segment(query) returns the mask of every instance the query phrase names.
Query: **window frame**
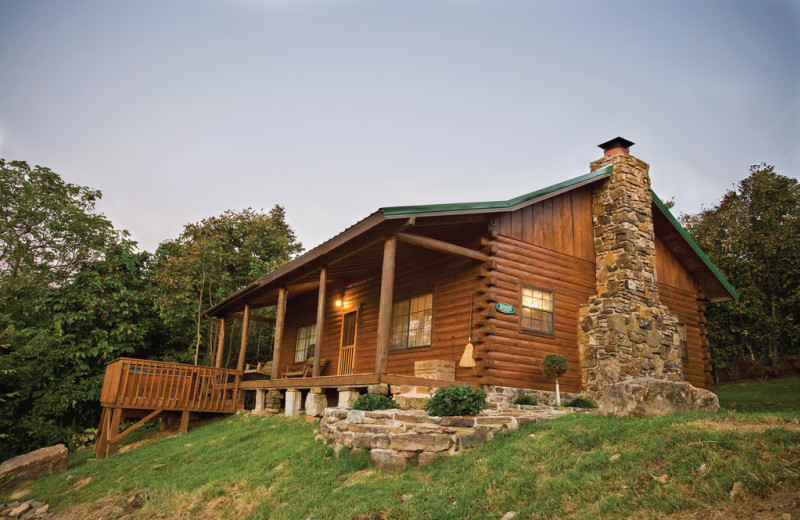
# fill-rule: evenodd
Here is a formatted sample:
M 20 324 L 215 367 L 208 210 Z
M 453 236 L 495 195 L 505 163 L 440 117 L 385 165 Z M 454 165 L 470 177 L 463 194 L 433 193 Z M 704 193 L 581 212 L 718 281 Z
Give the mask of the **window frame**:
M 519 296 L 519 305 L 520 309 L 519 322 L 520 330 L 525 333 L 542 334 L 553 336 L 555 335 L 555 311 L 556 305 L 555 290 L 551 288 L 546 288 L 526 283 L 520 283 Z M 549 293 L 552 310 L 548 311 L 541 309 L 536 309 L 524 306 L 524 291 L 526 288 L 531 290 Z M 523 314 L 524 309 L 528 309 L 537 310 L 545 313 L 549 313 L 550 317 L 550 331 L 526 327 L 523 324 L 525 319 Z
M 315 342 L 316 340 L 316 323 L 312 323 L 296 327 L 296 333 L 295 350 L 293 358 L 293 363 L 302 363 L 313 357 L 316 346 Z M 301 337 L 301 332 L 305 329 L 311 328 L 311 334 L 304 337 L 307 343 L 305 346 L 306 356 L 303 360 L 298 360 L 298 356 Z
M 429 291 L 394 300 L 392 301 L 392 310 L 390 328 L 390 337 L 389 352 L 399 352 L 416 349 L 430 348 L 433 346 L 434 316 L 434 291 Z M 420 298 L 427 297 L 429 294 L 431 298 L 430 315 L 430 343 L 421 345 L 409 346 L 410 331 L 411 305 L 412 300 Z M 394 311 L 395 305 L 403 302 L 408 302 L 409 308 L 407 327 L 405 331 L 405 346 L 399 347 L 394 347 L 394 335 L 395 337 L 394 326 L 395 316 Z

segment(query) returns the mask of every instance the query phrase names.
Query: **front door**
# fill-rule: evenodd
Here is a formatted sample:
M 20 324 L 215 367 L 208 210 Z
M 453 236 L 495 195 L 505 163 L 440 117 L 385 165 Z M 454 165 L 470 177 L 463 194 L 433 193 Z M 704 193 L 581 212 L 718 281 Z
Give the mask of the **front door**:
M 338 370 L 339 375 L 354 374 L 356 338 L 357 318 L 357 311 L 347 313 L 343 316 L 340 348 Z

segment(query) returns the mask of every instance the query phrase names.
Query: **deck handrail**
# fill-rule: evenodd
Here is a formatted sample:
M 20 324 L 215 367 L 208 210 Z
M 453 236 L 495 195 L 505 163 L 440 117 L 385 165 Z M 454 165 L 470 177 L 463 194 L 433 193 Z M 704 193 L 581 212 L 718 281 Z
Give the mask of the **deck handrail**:
M 107 365 L 100 402 L 105 406 L 129 408 L 175 410 L 201 412 L 218 412 L 231 413 L 236 411 L 240 395 L 239 384 L 241 377 L 237 370 L 159 361 L 125 358 L 118 358 Z

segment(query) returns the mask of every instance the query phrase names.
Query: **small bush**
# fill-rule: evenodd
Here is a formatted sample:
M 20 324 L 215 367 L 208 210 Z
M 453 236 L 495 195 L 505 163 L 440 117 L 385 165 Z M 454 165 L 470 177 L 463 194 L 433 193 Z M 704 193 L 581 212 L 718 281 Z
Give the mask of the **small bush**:
M 437 416 L 450 416 L 469 415 L 476 414 L 486 407 L 486 397 L 483 389 L 474 389 L 466 385 L 453 385 L 437 389 L 435 394 L 426 404 L 426 410 L 430 415 Z
M 577 396 L 572 399 L 564 402 L 563 406 L 567 407 L 582 408 L 592 409 L 597 408 L 597 404 L 589 399 L 582 396 Z
M 556 354 L 547 354 L 542 361 L 542 371 L 545 376 L 552 379 L 557 379 L 566 372 L 568 365 L 568 361 L 566 357 Z
M 97 428 L 88 428 L 79 433 L 74 433 L 71 438 L 72 444 L 72 448 L 76 450 L 80 450 L 85 449 L 92 445 L 95 440 L 97 432 Z
M 399 408 L 399 405 L 392 399 L 380 394 L 375 394 L 368 393 L 359 395 L 352 407 L 356 410 L 370 411 Z
M 536 405 L 538 404 L 537 400 L 532 397 L 531 395 L 527 394 L 523 394 L 517 396 L 512 402 L 512 404 L 517 405 Z

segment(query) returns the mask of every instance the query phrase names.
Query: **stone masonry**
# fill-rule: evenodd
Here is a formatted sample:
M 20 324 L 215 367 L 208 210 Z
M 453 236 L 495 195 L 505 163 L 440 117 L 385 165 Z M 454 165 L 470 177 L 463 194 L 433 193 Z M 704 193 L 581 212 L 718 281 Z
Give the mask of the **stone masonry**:
M 320 439 L 331 439 L 337 457 L 345 448 L 358 453 L 362 450 L 368 450 L 372 461 L 380 471 L 397 471 L 405 468 L 409 460 L 415 460 L 419 466 L 428 464 L 439 457 L 455 455 L 489 441 L 502 432 L 516 429 L 521 425 L 549 419 L 578 411 L 593 413 L 589 411 L 565 408 L 557 410 L 547 406 L 530 406 L 514 405 L 512 410 L 487 411 L 475 417 L 431 417 L 421 410 L 394 410 L 361 411 L 344 408 L 326 408 L 320 424 Z
M 682 382 L 682 366 L 679 350 L 678 317 L 659 301 L 648 164 L 630 155 L 625 147 L 610 150 L 605 157 L 590 164 L 593 171 L 612 164 L 612 175 L 595 188 L 593 195 L 593 223 L 596 266 L 597 294 L 579 309 L 579 345 L 583 391 L 593 396 L 606 385 L 638 377 L 650 377 Z

